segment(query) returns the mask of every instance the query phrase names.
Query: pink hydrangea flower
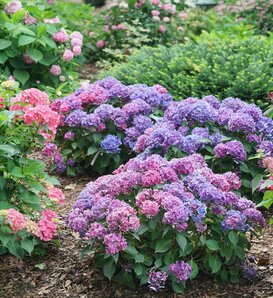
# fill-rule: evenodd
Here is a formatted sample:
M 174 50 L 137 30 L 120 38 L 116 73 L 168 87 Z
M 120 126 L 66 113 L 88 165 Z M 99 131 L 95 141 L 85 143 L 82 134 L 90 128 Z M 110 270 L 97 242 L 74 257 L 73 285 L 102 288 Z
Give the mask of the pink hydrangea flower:
M 51 131 L 54 136 L 56 134 L 56 130 L 58 126 L 60 123 L 60 115 L 56 112 L 50 109 L 50 107 L 46 105 L 37 105 L 39 106 L 32 107 L 30 106 L 26 108 L 25 113 L 23 117 L 24 120 L 27 125 L 32 125 L 30 124 L 35 123 L 39 126 L 42 126 L 47 125 L 49 130 Z
M 157 21 L 160 21 L 160 17 L 158 16 L 153 16 L 152 20 L 153 18 L 153 21 L 159 22 Z
M 83 43 L 83 40 L 82 39 L 74 38 L 71 40 L 71 43 L 72 47 L 77 46 L 78 46 L 82 47 Z
M 106 252 L 110 254 L 115 254 L 119 252 L 120 251 L 124 251 L 127 247 L 128 245 L 126 239 L 120 234 L 113 233 L 106 235 L 104 238 L 104 243 L 106 246 Z
M 152 217 L 156 216 L 159 212 L 159 206 L 157 202 L 149 200 L 147 200 L 143 202 L 140 208 L 141 213 L 148 217 Z
M 48 198 L 52 200 L 56 200 L 58 204 L 63 204 L 65 200 L 65 196 L 63 192 L 58 188 L 54 187 L 50 187 L 48 190 Z
M 50 69 L 50 73 L 55 76 L 59 76 L 61 73 L 61 67 L 58 65 L 52 65 Z
M 6 219 L 10 224 L 12 230 L 16 233 L 21 230 L 25 228 L 26 222 L 24 215 L 22 214 L 18 211 L 14 209 L 10 209 L 8 210 L 8 214 L 6 218 Z
M 0 109 L 4 109 L 5 107 L 5 103 L 4 105 L 5 100 L 1 95 L 0 97 Z
M 81 53 L 81 47 L 79 46 L 74 46 L 72 50 L 75 57 L 79 56 Z
M 73 59 L 74 55 L 72 51 L 68 49 L 66 50 L 65 51 L 63 55 L 63 59 L 67 62 L 71 61 Z
M 31 16 L 27 13 L 24 18 L 24 22 L 26 25 L 30 25 L 35 24 L 37 23 L 37 19 Z
M 151 4 L 154 5 L 159 5 L 160 4 L 160 0 L 151 0 Z
M 159 16 L 160 15 L 160 11 L 156 10 L 152 10 L 151 14 L 152 12 L 152 16 Z
M 73 33 L 72 31 L 71 37 L 72 39 L 76 39 L 83 40 L 83 36 L 80 32 L 76 31 L 74 31 Z
M 26 64 L 33 64 L 36 62 L 26 53 L 25 52 L 22 56 L 23 60 Z
M 97 40 L 96 46 L 98 49 L 103 48 L 104 48 L 106 44 L 105 45 L 105 41 L 101 40 L 99 40 L 98 42 Z
M 13 1 L 9 2 L 5 7 L 4 10 L 7 14 L 13 14 L 18 11 L 22 9 L 22 3 L 19 1 Z
M 168 30 L 167 29 L 166 26 L 162 25 L 160 25 L 159 28 L 159 32 L 164 33 Z
M 69 37 L 65 29 L 63 27 L 60 31 L 52 35 L 53 40 L 59 43 L 64 43 L 68 41 L 69 39 Z
M 54 17 L 56 18 L 50 19 L 44 19 L 44 23 L 53 24 L 59 24 L 60 22 L 60 20 L 58 16 Z
M 45 218 L 41 220 L 37 223 L 39 230 L 39 238 L 43 241 L 48 241 L 52 240 L 55 235 L 56 235 L 57 231 L 57 227 L 56 223 L 55 223 L 50 220 L 46 218 Z

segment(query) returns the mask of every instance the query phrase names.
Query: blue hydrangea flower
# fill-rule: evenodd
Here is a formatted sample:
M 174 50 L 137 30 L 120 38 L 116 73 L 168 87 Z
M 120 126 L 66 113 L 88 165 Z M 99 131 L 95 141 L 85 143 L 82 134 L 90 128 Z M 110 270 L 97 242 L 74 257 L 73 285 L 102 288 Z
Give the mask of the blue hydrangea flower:
M 101 147 L 106 153 L 113 154 L 119 153 L 121 149 L 120 148 L 120 147 L 122 143 L 121 139 L 116 136 L 108 134 L 105 138 L 101 143 Z

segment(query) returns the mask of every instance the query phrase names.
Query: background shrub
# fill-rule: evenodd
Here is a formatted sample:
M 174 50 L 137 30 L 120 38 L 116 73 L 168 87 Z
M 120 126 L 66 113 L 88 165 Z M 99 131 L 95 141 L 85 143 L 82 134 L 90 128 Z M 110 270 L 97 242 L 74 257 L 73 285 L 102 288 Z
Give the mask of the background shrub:
M 125 84 L 144 83 L 152 85 L 158 83 L 167 88 L 177 101 L 191 96 L 196 97 L 202 97 L 209 94 L 213 94 L 221 99 L 228 97 L 239 97 L 244 101 L 252 103 L 255 102 L 260 106 L 267 106 L 269 101 L 265 100 L 269 91 L 273 90 L 273 73 L 272 56 L 273 54 L 271 50 L 272 38 L 258 37 L 252 37 L 242 40 L 214 40 L 210 42 L 208 35 L 208 41 L 195 44 L 190 42 L 183 45 L 178 45 L 170 48 L 161 46 L 157 48 L 146 47 L 140 50 L 130 57 L 127 63 L 117 65 L 105 73 L 111 75 L 120 80 Z
M 0 58 L 1 70 L 6 76 L 13 75 L 20 83 L 23 87 L 48 85 L 55 86 L 64 81 L 72 74 L 76 77 L 75 66 L 81 61 L 80 57 L 83 40 L 83 36 L 78 32 L 71 32 L 64 19 L 60 20 L 59 16 L 55 14 L 51 7 L 46 1 L 28 2 L 22 4 L 20 1 L 12 1 L 2 6 L 0 14 Z

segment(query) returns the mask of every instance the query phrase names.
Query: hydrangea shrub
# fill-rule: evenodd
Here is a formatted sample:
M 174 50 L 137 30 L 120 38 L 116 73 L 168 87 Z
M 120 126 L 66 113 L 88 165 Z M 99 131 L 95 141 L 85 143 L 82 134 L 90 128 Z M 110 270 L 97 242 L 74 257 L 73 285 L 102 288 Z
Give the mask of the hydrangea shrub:
M 45 1 L 40 1 L 35 5 L 31 3 L 22 3 L 19 1 L 9 1 L 0 13 L 0 29 L 1 33 L 0 46 L 0 61 L 1 67 L 7 76 L 12 75 L 19 81 L 24 88 L 41 84 L 46 85 L 57 86 L 60 82 L 64 82 L 72 73 L 76 65 L 80 60 L 76 58 L 80 56 L 83 43 L 83 37 L 81 33 L 77 31 L 71 32 L 64 22 L 53 11 L 50 5 Z
M 91 59 L 106 59 L 112 61 L 119 61 L 123 60 L 136 49 L 144 45 L 149 45 L 166 44 L 170 42 L 176 42 L 182 39 L 182 33 L 181 28 L 178 24 L 179 19 L 176 5 L 164 0 L 153 0 L 141 1 L 143 0 L 123 1 L 119 0 L 111 4 L 107 9 L 103 11 L 103 17 L 98 27 L 93 36 L 95 53 L 92 53 Z
M 237 98 L 227 98 L 222 101 L 213 96 L 207 96 L 201 99 L 189 98 L 179 102 L 172 102 L 164 113 L 164 117 L 158 119 L 157 123 L 145 131 L 137 140 L 134 148 L 137 153 L 141 153 L 145 155 L 154 153 L 161 154 L 169 159 L 199 152 L 203 155 L 211 168 L 218 173 L 224 173 L 228 171 L 234 172 L 240 175 L 243 185 L 242 191 L 245 192 L 255 191 L 258 187 L 261 180 L 263 170 L 260 163 L 252 157 L 258 152 L 262 152 L 267 156 L 273 156 L 273 120 L 263 115 L 262 110 L 253 104 L 248 104 Z M 256 192 L 252 197 L 252 200 L 259 196 Z M 252 186 L 250 181 L 254 178 Z
M 181 294 L 184 290 L 186 281 L 195 278 L 200 271 L 215 276 L 216 280 L 238 282 L 241 273 L 240 264 L 250 246 L 249 238 L 246 234 L 258 233 L 265 223 L 263 216 L 256 208 L 254 203 L 236 193 L 240 185 L 240 178 L 232 173 L 216 174 L 208 167 L 203 157 L 197 153 L 189 156 L 168 161 L 158 155 L 152 155 L 146 158 L 138 156 L 119 168 L 111 175 L 103 176 L 92 182 L 81 192 L 67 219 L 68 226 L 74 231 L 79 233 L 85 246 L 83 256 L 92 251 L 97 264 L 103 270 L 105 277 L 134 288 L 136 284 L 148 284 L 149 288 L 158 292 L 166 283 L 171 283 L 174 291 Z
M 48 98 L 46 94 L 34 88 L 25 90 L 19 95 L 14 98 L 9 97 L 15 92 L 16 82 L 10 80 L 1 84 L 1 94 L 0 117 L 1 121 L 0 130 L 1 141 L 0 152 L 0 255 L 4 254 L 8 252 L 18 257 L 22 257 L 26 254 L 43 254 L 45 245 L 49 241 L 53 239 L 57 235 L 58 223 L 58 217 L 55 211 L 56 207 L 64 202 L 64 195 L 60 189 L 55 186 L 59 181 L 55 178 L 50 176 L 46 173 L 44 163 L 35 159 L 29 157 L 33 150 L 40 147 L 43 142 L 45 136 L 53 137 L 57 125 L 60 118 L 56 112 L 50 110 Z
M 45 154 L 52 157 L 55 163 L 55 168 L 61 173 L 67 172 L 70 176 L 76 173 L 101 173 L 110 172 L 124 162 L 130 158 L 132 149 L 136 140 L 148 127 L 152 126 L 154 119 L 154 115 L 159 115 L 169 104 L 172 100 L 172 96 L 168 93 L 166 89 L 159 85 L 151 87 L 141 84 L 126 86 L 110 77 L 92 84 L 88 84 L 77 90 L 69 96 L 54 101 L 51 105 L 52 109 L 62 115 L 62 120 L 57 132 L 56 140 L 56 144 L 48 143 L 43 150 Z

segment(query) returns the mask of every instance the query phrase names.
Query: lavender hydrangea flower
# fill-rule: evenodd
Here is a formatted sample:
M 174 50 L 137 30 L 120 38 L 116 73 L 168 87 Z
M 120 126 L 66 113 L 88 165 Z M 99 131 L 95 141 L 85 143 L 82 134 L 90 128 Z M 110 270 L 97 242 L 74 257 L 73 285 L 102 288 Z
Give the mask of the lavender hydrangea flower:
M 222 226 L 225 231 L 234 230 L 246 231 L 248 229 L 248 225 L 246 223 L 246 218 L 241 212 L 233 210 L 231 210 L 226 213 L 226 216 L 223 222 L 222 221 Z
M 158 292 L 162 289 L 164 288 L 166 280 L 167 280 L 167 275 L 165 271 L 161 271 L 151 270 L 149 273 L 148 281 L 149 287 L 149 289 L 154 290 L 152 291 Z
M 65 124 L 71 127 L 76 127 L 81 125 L 81 122 L 83 118 L 87 115 L 87 113 L 79 109 L 75 110 L 65 118 L 64 123 L 65 121 Z
M 178 261 L 175 263 L 170 265 L 169 267 L 169 271 L 171 275 L 175 276 L 178 282 L 182 282 L 187 280 L 190 276 L 192 271 L 192 267 L 188 264 L 182 261 Z

